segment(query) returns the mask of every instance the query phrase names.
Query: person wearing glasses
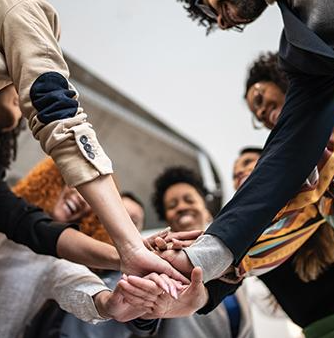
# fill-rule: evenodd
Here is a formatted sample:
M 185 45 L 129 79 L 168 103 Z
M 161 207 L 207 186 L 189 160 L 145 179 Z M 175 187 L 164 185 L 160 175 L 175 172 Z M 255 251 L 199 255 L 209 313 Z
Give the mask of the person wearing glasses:
M 284 104 L 276 125 L 267 140 L 260 161 L 249 178 L 217 216 L 204 235 L 199 238 L 193 245 L 181 252 L 175 252 L 174 266 L 185 273 L 189 273 L 194 265 L 203 268 L 205 282 L 219 277 L 229 266 L 238 264 L 247 251 L 287 202 L 294 197 L 322 155 L 333 129 L 334 123 L 334 28 L 333 24 L 334 14 L 334 1 L 328 0 L 319 2 L 311 0 L 266 0 L 181 0 L 191 19 L 206 27 L 208 34 L 218 27 L 225 30 L 234 28 L 241 31 L 243 27 L 257 19 L 265 10 L 269 3 L 277 3 L 283 16 L 284 28 L 280 42 L 279 53 L 279 67 L 287 73 L 288 83 Z

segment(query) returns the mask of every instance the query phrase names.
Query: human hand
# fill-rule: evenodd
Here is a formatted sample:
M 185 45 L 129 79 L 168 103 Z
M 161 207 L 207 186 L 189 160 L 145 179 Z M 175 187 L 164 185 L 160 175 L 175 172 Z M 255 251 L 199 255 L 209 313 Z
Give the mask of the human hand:
M 158 297 L 152 309 L 145 314 L 140 317 L 144 319 L 165 318 L 170 318 L 190 316 L 191 315 L 206 304 L 208 300 L 208 293 L 203 283 L 203 274 L 201 268 L 197 267 L 193 269 L 191 276 L 191 281 L 190 285 L 181 287 L 183 288 L 179 292 L 178 299 L 172 298 L 169 294 L 165 293 L 161 293 Z M 133 281 L 129 281 L 130 285 Z
M 169 226 L 167 228 L 149 237 L 142 239 L 146 247 L 151 250 L 153 250 L 181 249 L 181 248 L 190 246 L 199 236 L 203 234 L 203 230 L 197 230 L 177 232 L 171 232 Z
M 182 250 L 166 250 L 164 251 L 156 253 L 162 258 L 168 262 L 176 269 L 181 272 L 184 276 L 189 277 L 194 267 L 190 261 L 186 253 Z
M 172 278 L 185 284 L 189 284 L 189 280 L 181 273 L 175 268 L 165 259 L 163 259 L 156 254 L 142 246 L 138 248 L 133 248 L 127 251 L 123 251 L 123 253 L 120 257 L 121 267 L 121 271 L 126 274 L 141 276 L 144 276 L 153 272 L 160 274 L 164 274 Z
M 122 295 L 120 287 L 117 286 L 113 292 L 105 290 L 100 292 L 93 297 L 96 308 L 101 317 L 108 319 L 114 319 L 120 322 L 125 322 L 140 317 L 146 313 L 150 313 L 154 303 L 148 300 L 144 300 L 138 297 L 133 297 L 132 304 L 128 303 Z
M 159 275 L 155 273 L 151 273 L 143 278 L 135 276 L 129 276 L 123 275 L 122 279 L 118 282 L 114 292 L 106 291 L 102 291 L 93 297 L 96 307 L 100 315 L 105 318 L 111 318 L 121 322 L 125 322 L 140 317 L 146 313 L 150 313 L 156 302 L 161 294 L 168 294 L 173 298 L 177 298 L 177 294 L 182 288 L 182 284 L 171 279 L 166 274 Z

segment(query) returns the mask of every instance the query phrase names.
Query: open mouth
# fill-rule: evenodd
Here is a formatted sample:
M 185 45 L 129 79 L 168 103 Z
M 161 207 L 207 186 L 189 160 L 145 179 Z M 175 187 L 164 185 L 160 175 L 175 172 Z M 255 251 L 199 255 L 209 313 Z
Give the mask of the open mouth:
M 278 120 L 279 116 L 281 112 L 281 107 L 277 107 L 276 105 L 272 107 L 272 108 L 269 112 L 268 117 L 268 121 L 270 125 L 275 126 Z
M 78 207 L 72 200 L 68 199 L 66 201 L 65 199 L 65 204 L 69 210 L 70 212 L 70 214 L 75 214 L 77 212 L 78 208 Z
M 195 215 L 192 213 L 185 213 L 181 215 L 177 218 L 177 223 L 182 224 L 187 224 L 191 222 L 195 219 Z

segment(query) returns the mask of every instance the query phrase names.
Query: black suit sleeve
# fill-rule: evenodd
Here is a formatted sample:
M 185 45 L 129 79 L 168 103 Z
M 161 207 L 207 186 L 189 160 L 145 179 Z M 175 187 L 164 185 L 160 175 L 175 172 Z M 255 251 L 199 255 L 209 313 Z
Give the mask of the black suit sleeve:
M 279 121 L 267 140 L 263 153 L 255 169 L 249 178 L 242 186 L 227 205 L 223 208 L 207 231 L 207 233 L 219 237 L 231 251 L 236 261 L 239 261 L 265 229 L 280 210 L 298 191 L 319 160 L 331 135 L 334 125 L 334 76 L 319 76 L 290 72 L 288 76 L 290 85 L 286 96 L 286 100 Z
M 17 243 L 25 245 L 37 253 L 57 256 L 57 252 L 56 248 L 58 239 L 63 230 L 69 227 L 75 227 L 77 225 L 56 223 L 40 209 L 29 204 L 22 199 L 17 197 L 8 187 L 6 183 L 0 180 L 0 231 L 4 233 L 7 237 Z
M 236 292 L 237 289 L 241 286 L 242 282 L 241 282 L 237 284 L 230 284 L 223 282 L 219 280 L 212 280 L 205 284 L 206 289 L 207 288 L 209 296 L 209 299 L 206 305 L 202 308 L 197 311 L 198 314 L 206 314 L 210 312 L 216 308 L 223 300 L 225 297 Z

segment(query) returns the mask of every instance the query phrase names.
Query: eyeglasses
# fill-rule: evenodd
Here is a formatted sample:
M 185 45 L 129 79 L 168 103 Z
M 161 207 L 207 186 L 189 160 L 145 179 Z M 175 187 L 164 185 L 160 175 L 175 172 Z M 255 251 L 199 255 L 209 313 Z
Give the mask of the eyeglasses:
M 195 2 L 195 6 L 199 9 L 208 17 L 213 20 L 218 21 L 218 17 L 219 17 L 218 13 L 210 6 L 205 4 L 203 4 L 202 0 L 196 0 Z M 245 28 L 246 24 L 235 24 L 230 28 L 233 30 L 237 32 L 243 32 Z

